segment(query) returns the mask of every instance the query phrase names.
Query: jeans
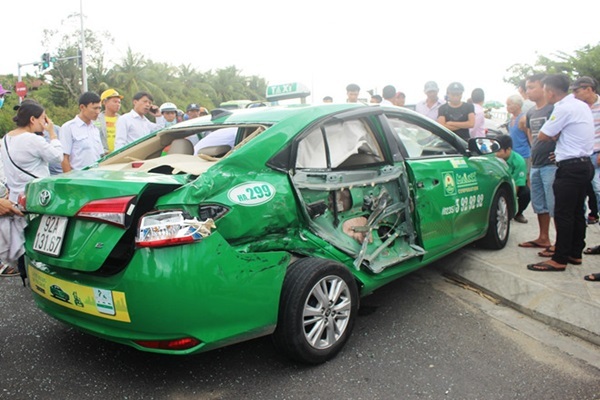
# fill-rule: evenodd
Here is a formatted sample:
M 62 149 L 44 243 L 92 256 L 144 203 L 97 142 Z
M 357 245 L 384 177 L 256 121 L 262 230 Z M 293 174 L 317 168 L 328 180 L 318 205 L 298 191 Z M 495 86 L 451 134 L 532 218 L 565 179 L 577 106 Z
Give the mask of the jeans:
M 532 208 L 536 214 L 549 214 L 552 218 L 554 215 L 554 205 L 555 201 L 554 197 L 553 186 L 557 166 L 553 164 L 537 167 L 532 167 L 530 173 L 531 199 Z
M 556 235 L 555 252 L 552 260 L 560 264 L 567 264 L 569 257 L 581 259 L 583 249 L 585 245 L 586 222 L 582 207 L 584 207 L 587 190 L 587 186 L 594 176 L 594 168 L 591 161 L 562 165 L 557 169 L 553 186 L 555 201 L 554 217 L 556 228 Z

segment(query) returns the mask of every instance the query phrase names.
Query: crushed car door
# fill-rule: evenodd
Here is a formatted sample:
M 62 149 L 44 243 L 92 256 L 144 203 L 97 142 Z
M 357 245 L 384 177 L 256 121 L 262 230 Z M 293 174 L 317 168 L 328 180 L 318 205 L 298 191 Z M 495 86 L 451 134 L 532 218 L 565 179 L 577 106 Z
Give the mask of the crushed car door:
M 428 251 L 434 249 L 442 251 L 481 233 L 481 221 L 485 221 L 486 211 L 481 187 L 482 171 L 478 165 L 472 164 L 459 143 L 453 137 L 433 124 L 428 124 L 416 119 L 411 120 L 410 115 L 386 115 L 394 136 L 405 152 L 404 156 L 413 188 L 423 247 Z
M 375 118 L 364 114 L 362 117 L 335 118 L 323 121 L 298 137 L 295 148 L 295 166 L 291 178 L 308 220 L 310 229 L 317 235 L 355 259 L 354 266 L 358 269 L 363 265 L 377 274 L 390 266 L 423 254 L 423 250 L 415 244 L 415 231 L 411 216 L 406 173 L 403 165 L 393 165 L 389 154 L 374 123 Z

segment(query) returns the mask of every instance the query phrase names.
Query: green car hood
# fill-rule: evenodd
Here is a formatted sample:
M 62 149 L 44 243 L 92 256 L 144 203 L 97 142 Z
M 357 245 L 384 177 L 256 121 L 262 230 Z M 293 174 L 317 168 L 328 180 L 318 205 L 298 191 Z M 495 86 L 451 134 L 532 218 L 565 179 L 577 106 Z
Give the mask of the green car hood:
M 128 196 L 136 196 L 133 222 L 135 217 L 153 208 L 157 198 L 178 188 L 187 182 L 189 175 L 169 175 L 111 171 L 94 169 L 74 172 L 31 181 L 26 188 L 26 207 L 29 214 L 29 222 L 25 231 L 26 243 L 26 250 L 30 255 L 35 253 L 35 259 L 67 269 L 89 272 L 98 270 L 111 257 L 118 259 L 119 255 L 114 254 L 115 247 L 133 247 L 135 227 L 128 226 L 124 228 L 100 221 L 80 218 L 75 214 L 90 201 Z M 69 217 L 60 252 L 57 257 L 33 251 L 33 244 L 43 215 Z M 50 200 L 42 206 L 42 201 L 49 196 Z M 130 250 L 122 248 L 121 253 L 125 254 Z M 127 234 L 127 240 L 120 241 Z

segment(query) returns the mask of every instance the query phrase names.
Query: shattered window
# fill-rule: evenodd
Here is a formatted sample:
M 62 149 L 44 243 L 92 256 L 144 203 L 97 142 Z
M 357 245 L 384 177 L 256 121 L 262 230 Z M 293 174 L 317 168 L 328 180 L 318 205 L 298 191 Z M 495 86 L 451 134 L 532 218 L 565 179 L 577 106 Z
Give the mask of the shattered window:
M 338 121 L 334 123 L 316 127 L 299 143 L 296 161 L 296 168 L 307 169 L 341 168 L 383 162 L 382 152 L 370 128 L 361 120 L 351 120 L 349 121 Z
M 414 124 L 410 122 L 402 120 L 398 118 L 388 117 L 388 120 L 396 136 L 396 139 L 401 143 L 408 153 L 408 158 L 416 158 L 430 156 L 461 154 L 454 146 L 433 132 L 420 126 Z

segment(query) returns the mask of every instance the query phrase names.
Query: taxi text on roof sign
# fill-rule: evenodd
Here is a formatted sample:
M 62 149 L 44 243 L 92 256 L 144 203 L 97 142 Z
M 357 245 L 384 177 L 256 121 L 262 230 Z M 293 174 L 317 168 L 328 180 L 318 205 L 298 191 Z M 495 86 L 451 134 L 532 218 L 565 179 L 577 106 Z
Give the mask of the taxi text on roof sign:
M 310 95 L 308 88 L 301 84 L 296 82 L 283 84 L 273 85 L 268 86 L 266 92 L 266 96 L 269 101 L 274 101 L 287 99 L 300 98 L 304 98 Z
M 282 84 L 269 86 L 267 88 L 267 96 L 276 96 L 286 94 L 295 93 L 297 90 L 297 83 L 290 83 L 286 84 Z

